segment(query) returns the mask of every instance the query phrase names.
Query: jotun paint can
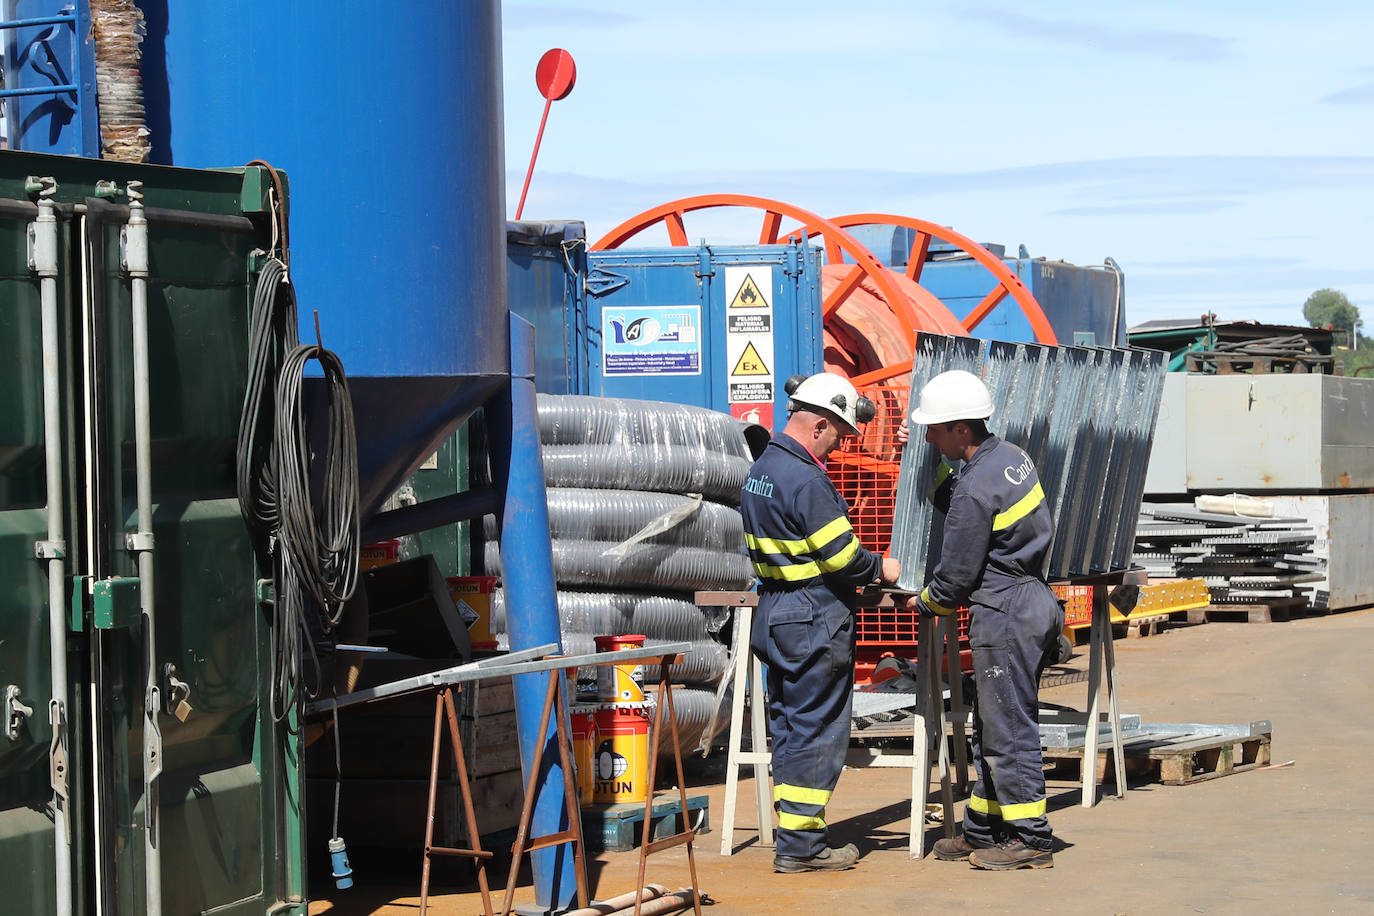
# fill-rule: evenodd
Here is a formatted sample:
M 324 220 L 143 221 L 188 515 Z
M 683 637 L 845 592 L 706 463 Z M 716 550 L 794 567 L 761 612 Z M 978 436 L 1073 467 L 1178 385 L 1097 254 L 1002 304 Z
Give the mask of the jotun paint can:
M 642 803 L 648 798 L 647 780 L 649 747 L 648 736 L 653 702 L 604 704 L 596 713 L 596 736 L 594 801 L 599 804 Z
M 573 705 L 569 710 L 573 761 L 577 776 L 577 794 L 580 806 L 592 805 L 595 780 L 595 755 L 597 748 L 597 726 L 596 715 L 599 708 L 596 704 Z

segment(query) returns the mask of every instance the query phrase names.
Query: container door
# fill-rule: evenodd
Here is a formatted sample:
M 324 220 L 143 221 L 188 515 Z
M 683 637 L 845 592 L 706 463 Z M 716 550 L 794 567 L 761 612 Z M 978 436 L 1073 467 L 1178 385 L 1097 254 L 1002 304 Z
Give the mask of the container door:
M 19 913 L 47 913 L 56 910 L 57 872 L 50 709 L 53 698 L 48 564 L 36 558 L 37 546 L 48 537 L 43 368 L 44 363 L 39 278 L 29 269 L 27 235 L 35 213 L 20 178 L 0 186 L 0 392 L 0 550 L 0 697 L 4 702 L 0 741 L 0 869 L 4 899 L 0 911 Z M 65 717 L 70 729 L 65 781 L 72 838 L 79 844 L 84 829 L 76 783 L 86 772 L 78 751 L 83 746 L 81 692 L 69 689 Z M 70 287 L 56 285 L 59 347 L 69 353 Z M 72 500 L 69 476 L 63 476 L 67 484 L 62 519 L 71 550 Z M 77 912 L 81 911 L 82 869 L 70 869 Z M 63 355 L 55 367 L 61 379 L 67 379 L 73 367 Z M 79 656 L 64 650 L 69 670 L 79 668 Z M 60 437 L 67 446 L 71 427 L 64 424 Z M 61 258 L 61 275 L 69 276 L 67 258 Z
M 135 436 L 135 378 L 131 279 L 121 267 L 121 234 L 129 209 L 90 197 L 79 228 L 86 279 L 82 363 L 88 370 L 81 393 L 90 406 L 84 431 L 88 612 L 103 601 L 113 612 L 88 616 L 93 707 L 96 872 L 102 901 L 119 913 L 142 913 L 160 903 L 164 913 L 265 911 L 276 900 L 302 896 L 297 742 L 272 722 L 267 701 L 272 666 L 271 609 L 258 606 L 254 555 L 236 498 L 235 445 L 245 383 L 254 249 L 268 247 L 261 234 L 226 222 L 197 225 L 196 219 L 150 220 L 147 340 L 151 438 L 152 544 L 130 541 L 138 529 Z M 138 605 L 149 584 L 141 576 L 136 550 L 152 549 L 154 625 L 150 628 Z M 146 876 L 159 874 L 161 886 L 150 896 Z M 157 206 L 157 187 L 144 186 L 150 206 Z M 145 760 L 156 777 L 145 792 Z
M 588 253 L 585 314 L 588 363 L 581 393 L 668 401 L 710 408 L 772 427 L 786 408 L 782 383 L 793 373 L 809 374 L 820 369 L 822 348 L 817 253 L 797 245 L 597 251 Z

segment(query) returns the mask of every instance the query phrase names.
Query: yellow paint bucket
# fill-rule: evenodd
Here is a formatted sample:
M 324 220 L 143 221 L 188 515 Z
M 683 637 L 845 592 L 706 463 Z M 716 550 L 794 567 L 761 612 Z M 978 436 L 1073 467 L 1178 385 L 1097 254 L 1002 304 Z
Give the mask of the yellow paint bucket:
M 605 704 L 596 712 L 595 780 L 593 794 L 594 802 L 601 804 L 642 803 L 648 798 L 648 734 L 652 702 Z
M 580 805 L 585 806 L 593 803 L 595 775 L 595 755 L 597 747 L 597 730 L 596 715 L 598 708 L 595 704 L 571 706 L 569 712 L 573 760 L 577 778 L 577 792 Z

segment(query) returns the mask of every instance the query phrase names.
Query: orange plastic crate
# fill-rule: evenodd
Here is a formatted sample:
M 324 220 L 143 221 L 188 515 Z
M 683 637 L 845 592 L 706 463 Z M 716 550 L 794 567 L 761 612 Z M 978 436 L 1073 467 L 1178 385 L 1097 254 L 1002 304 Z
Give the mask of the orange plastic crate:
M 1092 602 L 1093 590 L 1092 586 L 1078 585 L 1055 585 L 1051 587 L 1056 595 L 1065 605 L 1065 628 L 1090 626 L 1092 621 Z

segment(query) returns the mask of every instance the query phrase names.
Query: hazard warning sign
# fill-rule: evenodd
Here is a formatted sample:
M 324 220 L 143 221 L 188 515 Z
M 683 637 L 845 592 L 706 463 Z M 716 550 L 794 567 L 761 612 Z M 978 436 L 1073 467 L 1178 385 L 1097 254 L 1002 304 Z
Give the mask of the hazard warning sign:
M 743 278 L 730 300 L 729 309 L 771 309 L 771 302 L 756 283 L 751 273 L 745 273 Z M 766 268 L 771 278 L 771 267 Z M 727 289 L 729 284 L 727 280 Z
M 769 264 L 725 267 L 726 333 L 726 351 L 729 374 L 726 380 L 727 398 L 733 416 L 750 418 L 752 422 L 765 421 L 770 428 L 775 394 L 774 365 L 773 304 L 771 300 L 774 267 Z
M 771 371 L 759 354 L 752 340 L 746 346 L 731 372 L 731 378 L 746 376 L 771 376 Z

